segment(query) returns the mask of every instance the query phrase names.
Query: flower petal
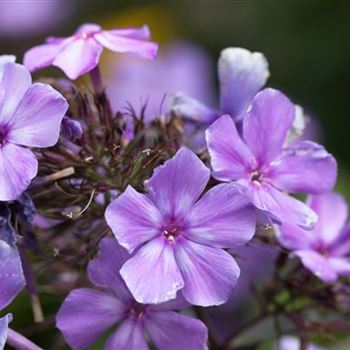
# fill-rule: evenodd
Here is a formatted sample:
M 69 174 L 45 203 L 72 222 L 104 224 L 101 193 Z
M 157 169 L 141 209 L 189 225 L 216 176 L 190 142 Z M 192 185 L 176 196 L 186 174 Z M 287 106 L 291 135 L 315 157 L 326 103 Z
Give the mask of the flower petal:
M 74 80 L 93 69 L 98 65 L 100 56 L 103 50 L 102 46 L 98 43 L 92 38 L 85 39 L 76 39 L 71 41 L 62 49 L 54 60 L 52 64 L 57 67 L 61 68 L 64 72 L 70 79 Z
M 23 193 L 29 185 L 32 179 L 36 176 L 38 168 L 38 163 L 33 153 L 28 149 L 18 146 L 10 144 L 4 144 L 0 149 L 0 200 L 3 201 L 13 200 Z
M 330 264 L 334 270 L 338 275 L 345 276 L 349 276 L 350 274 L 350 258 L 338 257 L 332 257 L 328 258 Z
M 145 25 L 139 28 L 130 28 L 116 29 L 108 30 L 109 33 L 118 36 L 122 36 L 135 39 L 146 40 L 150 39 L 150 35 L 151 37 L 149 26 Z
M 124 192 L 108 206 L 105 215 L 106 221 L 112 230 L 120 245 L 128 250 L 131 254 L 139 245 L 148 241 L 160 233 L 162 218 L 160 213 L 152 201 L 146 195 L 138 193 L 129 185 Z
M 310 141 L 301 141 L 294 144 L 283 151 L 279 158 L 270 164 L 268 174 L 269 180 L 278 188 L 291 192 L 319 194 L 329 191 L 334 187 L 337 176 L 337 163 L 333 156 L 328 153 L 322 146 Z
M 145 316 L 145 327 L 152 341 L 158 349 L 177 350 L 191 349 L 192 350 L 202 350 L 207 349 L 207 342 L 208 332 L 206 326 L 200 321 L 180 314 L 172 311 L 160 312 L 151 312 Z
M 57 91 L 47 84 L 35 83 L 27 90 L 13 116 L 9 124 L 9 128 L 8 141 L 20 145 L 34 147 L 50 147 L 57 143 L 59 136 L 61 122 L 68 108 L 68 104 L 63 96 Z
M 28 88 L 30 87 L 32 81 L 31 76 L 27 69 L 23 66 L 19 64 L 13 63 L 8 63 L 3 66 L 1 71 L 0 90 L 0 120 L 1 126 L 5 126 L 11 119 L 13 114 Z
M 146 342 L 143 328 L 140 323 L 136 317 L 129 317 L 121 323 L 117 330 L 108 340 L 103 350 L 148 350 L 149 348 Z
M 16 56 L 12 55 L 0 55 L 0 67 L 8 63 L 14 63 L 16 60 Z
M 348 215 L 348 207 L 346 202 L 343 196 L 334 192 L 330 192 L 323 195 L 314 196 L 310 196 L 308 201 L 310 206 L 318 215 L 319 219 L 316 225 L 314 230 L 316 235 L 327 245 L 331 244 L 340 237 L 342 233 L 342 229 L 345 225 Z
M 80 25 L 76 31 L 75 31 L 74 35 L 76 35 L 78 36 L 82 34 L 88 34 L 102 30 L 102 29 L 99 25 L 92 23 L 86 23 L 81 25 Z
M 255 208 L 247 196 L 243 194 L 239 186 L 232 184 L 222 184 L 216 186 L 207 192 L 201 200 L 196 203 L 186 218 L 187 225 L 185 234 L 187 238 L 198 243 L 221 248 L 230 248 L 236 245 L 242 245 L 248 242 L 253 236 L 255 232 L 256 222 Z
M 312 250 L 296 250 L 293 254 L 297 256 L 301 259 L 303 266 L 319 278 L 326 283 L 330 283 L 334 282 L 337 278 L 337 274 L 329 260 L 320 254 Z
M 1 310 L 10 304 L 14 298 L 15 298 L 25 285 L 25 281 L 22 269 L 21 261 L 16 247 L 12 246 L 8 244 L 4 241 L 0 240 L 0 304 L 0 310 Z
M 7 338 L 8 332 L 8 327 L 9 321 L 10 323 L 12 319 L 12 315 L 10 314 L 8 314 L 1 318 L 0 319 L 0 350 L 2 350 L 4 349 Z
M 206 246 L 184 239 L 177 243 L 175 251 L 175 255 L 177 263 L 180 269 L 185 282 L 185 285 L 182 291 L 183 295 L 187 301 L 195 305 L 204 306 L 220 305 L 226 302 L 231 295 L 233 287 L 236 285 L 240 272 L 238 265 L 230 254 L 221 249 Z
M 172 243 L 167 241 L 166 238 L 160 237 L 150 241 L 146 244 L 131 258 L 125 263 L 120 271 L 120 273 L 134 297 L 139 302 L 145 304 L 158 304 L 176 298 L 177 291 L 184 287 L 184 283 L 182 277 L 175 260 Z
M 292 125 L 295 117 L 295 106 L 286 96 L 277 90 L 267 88 L 258 93 L 253 100 L 251 106 L 244 116 L 243 123 L 243 137 L 252 152 L 255 156 L 260 167 L 269 163 L 279 155 L 285 142 L 288 131 Z
M 51 66 L 57 56 L 72 39 L 56 39 L 50 38 L 49 43 L 36 46 L 27 51 L 26 52 L 23 59 L 23 63 L 27 68 L 30 72 L 33 72 L 46 67 Z
M 74 289 L 65 300 L 56 316 L 57 326 L 63 334 L 66 341 L 73 349 L 78 350 L 85 349 L 94 343 L 99 337 L 103 333 L 110 327 L 121 319 L 125 312 L 125 305 L 117 299 L 105 293 L 91 289 Z
M 267 184 L 263 184 L 257 185 L 253 184 L 246 187 L 250 191 L 250 195 L 253 202 L 258 208 L 270 212 L 282 222 L 288 222 L 299 226 L 307 230 L 313 229 L 317 221 L 317 215 L 315 212 L 302 202 L 282 192 Z
M 126 53 L 131 53 L 136 54 L 144 58 L 150 59 L 154 59 L 156 57 L 158 50 L 158 44 L 149 41 L 139 40 L 138 39 L 129 37 L 116 35 L 110 31 L 104 31 L 99 33 L 94 36 L 97 42 L 101 45 L 115 52 Z
M 210 171 L 196 155 L 188 149 L 183 147 L 176 154 L 173 158 L 167 161 L 163 165 L 156 168 L 148 183 L 149 192 L 150 196 L 164 215 L 170 219 L 174 218 L 179 219 L 188 213 L 203 191 L 210 177 Z
M 217 111 L 212 109 L 204 104 L 193 98 L 187 96 L 181 93 L 177 93 L 172 96 L 171 103 L 171 111 L 177 116 L 183 118 L 187 121 L 199 124 L 205 124 L 210 123 L 216 120 L 221 114 Z
M 237 180 L 253 170 L 256 166 L 254 157 L 249 149 L 239 136 L 235 125 L 231 117 L 227 115 L 224 115 L 209 127 L 206 132 L 206 140 L 211 160 L 211 165 L 213 169 L 213 177 L 222 181 L 228 181 Z
M 119 271 L 124 263 L 127 261 L 130 256 L 125 249 L 118 245 L 118 244 L 114 238 L 108 237 L 101 240 L 99 247 L 100 248 L 99 255 L 94 259 L 89 262 L 88 269 L 89 280 L 97 286 L 111 289 L 118 297 L 127 302 L 133 299 L 131 294 L 127 288 L 124 281 L 120 275 Z
M 230 114 L 232 118 L 237 118 L 248 106 L 255 95 L 265 84 L 269 76 L 268 62 L 263 54 L 256 52 L 251 52 L 242 48 L 226 48 L 221 53 L 218 63 L 218 73 L 220 84 L 220 110 L 225 113 Z

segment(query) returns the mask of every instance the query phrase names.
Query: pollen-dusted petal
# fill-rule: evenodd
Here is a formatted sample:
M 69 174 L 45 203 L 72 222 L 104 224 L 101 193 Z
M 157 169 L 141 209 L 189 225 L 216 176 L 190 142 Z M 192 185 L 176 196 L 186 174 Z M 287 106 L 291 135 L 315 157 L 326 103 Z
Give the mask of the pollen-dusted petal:
M 229 181 L 236 180 L 249 174 L 256 166 L 255 160 L 250 150 L 240 137 L 238 133 L 235 125 L 232 119 L 229 115 L 224 115 L 209 127 L 206 132 L 206 141 L 210 156 L 212 169 L 213 169 L 213 177 L 222 181 Z
M 32 81 L 31 76 L 27 69 L 23 66 L 19 64 L 13 63 L 6 63 L 1 70 L 0 83 L 0 127 L 5 126 L 12 118 L 14 112 L 18 106 L 23 97 L 27 90 L 30 86 Z
M 0 240 L 0 304 L 0 311 L 12 302 L 12 301 L 22 289 L 25 285 L 25 281 L 22 269 L 21 261 L 16 247 L 12 246 L 8 244 L 4 241 Z
M 277 187 L 289 192 L 300 193 L 321 194 L 330 190 L 335 186 L 337 175 L 337 164 L 335 158 L 326 151 L 324 147 L 313 142 L 309 141 L 300 141 L 283 150 L 280 156 L 270 164 L 268 174 L 269 180 Z
M 68 104 L 64 97 L 57 91 L 47 84 L 35 83 L 27 90 L 17 108 L 11 120 L 8 125 L 9 129 L 7 140 L 12 143 L 25 146 L 36 147 L 49 147 L 56 144 L 59 137 L 61 122 L 68 108 Z
M 108 294 L 92 289 L 75 289 L 68 295 L 57 314 L 56 317 L 57 326 L 63 334 L 66 341 L 74 350 L 81 350 L 86 349 L 96 341 L 98 337 L 119 321 L 124 316 L 126 309 L 125 305 L 116 298 Z
M 251 52 L 242 48 L 226 48 L 221 53 L 218 63 L 218 73 L 220 84 L 220 108 L 223 113 L 230 114 L 232 118 L 237 118 L 242 111 L 248 106 L 254 96 L 265 84 L 269 76 L 268 63 L 264 55 L 258 52 Z
M 26 189 L 29 185 L 32 179 L 36 176 L 38 169 L 38 163 L 34 155 L 31 150 L 15 145 L 9 143 L 0 147 L 0 200 L 3 201 L 13 200 L 20 196 Z
M 222 184 L 216 186 L 208 191 L 192 209 L 186 218 L 186 229 L 185 234 L 187 238 L 196 242 L 210 246 L 225 248 L 231 248 L 237 245 L 242 245 L 247 243 L 253 236 L 255 232 L 256 222 L 256 217 L 255 208 L 247 196 L 242 193 L 239 186 L 232 184 Z
M 130 256 L 125 249 L 118 244 L 115 238 L 108 237 L 101 240 L 99 246 L 100 250 L 98 256 L 89 262 L 88 269 L 88 274 L 91 282 L 97 286 L 110 289 L 121 299 L 126 302 L 127 302 L 133 299 L 122 278 L 119 273 L 122 266 L 128 259 Z
M 160 233 L 162 222 L 162 217 L 159 211 L 151 200 L 146 195 L 138 193 L 129 185 L 124 192 L 108 206 L 105 215 L 106 221 L 112 230 L 120 245 L 125 248 L 131 253 L 135 248 L 151 239 Z
M 210 176 L 210 171 L 196 155 L 187 148 L 183 147 L 176 154 L 173 158 L 167 161 L 163 165 L 156 168 L 148 183 L 149 194 L 163 215 L 167 217 L 180 219 L 187 214 L 199 197 L 205 188 Z
M 86 38 L 77 39 L 73 40 L 66 45 L 63 50 L 60 51 L 54 60 L 52 64 L 57 67 L 63 70 L 66 75 L 71 79 L 74 80 L 93 69 L 97 66 L 99 62 L 100 56 L 103 50 L 102 46 L 94 40 L 95 39 L 90 37 L 85 39 Z
M 139 322 L 137 317 L 130 316 L 123 321 L 120 325 L 117 330 L 107 341 L 106 345 L 104 346 L 104 350 L 148 350 L 149 348 L 146 342 L 142 322 Z
M 328 259 L 322 255 L 315 251 L 311 250 L 298 250 L 292 253 L 297 256 L 301 259 L 303 266 L 311 271 L 315 275 L 319 278 L 326 283 L 330 283 L 334 282 L 337 278 L 337 273 Z
M 173 311 L 168 311 L 164 312 L 160 311 L 154 311 L 147 314 L 145 318 L 145 327 L 150 336 L 151 339 L 158 349 L 175 350 L 183 350 L 187 349 L 196 350 L 203 350 L 207 349 L 207 342 L 208 332 L 206 326 L 199 320 L 186 316 L 180 314 Z
M 291 127 L 295 117 L 295 105 L 283 94 L 277 90 L 267 88 L 258 93 L 254 98 L 251 105 L 243 118 L 243 138 L 250 149 L 255 156 L 259 166 L 267 165 L 279 155 L 285 142 L 288 131 Z
M 109 49 L 115 52 L 126 53 L 131 53 L 136 54 L 144 58 L 150 59 L 154 59 L 156 57 L 158 50 L 158 44 L 152 42 L 129 37 L 116 35 L 111 31 L 103 31 L 95 35 L 94 37 L 98 43 L 104 47 Z
M 232 256 L 222 249 L 210 247 L 193 242 L 183 238 L 176 246 L 175 253 L 176 261 L 179 267 L 185 283 L 182 292 L 186 300 L 194 305 L 205 306 L 221 305 L 227 301 L 231 295 L 233 288 L 236 284 L 240 274 L 240 269 Z
M 158 304 L 176 298 L 177 291 L 183 288 L 184 284 L 181 274 L 174 257 L 174 248 L 175 242 L 170 242 L 164 237 L 160 237 L 152 240 L 140 248 L 138 252 L 123 265 L 120 273 L 134 297 L 139 302 L 145 304 Z

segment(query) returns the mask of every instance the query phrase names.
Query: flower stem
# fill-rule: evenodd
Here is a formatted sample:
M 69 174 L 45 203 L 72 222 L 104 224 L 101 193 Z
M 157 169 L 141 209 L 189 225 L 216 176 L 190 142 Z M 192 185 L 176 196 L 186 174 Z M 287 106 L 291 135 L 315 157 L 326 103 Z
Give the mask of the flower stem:
M 34 317 L 34 321 L 38 323 L 43 321 L 44 319 L 43 313 L 37 291 L 36 283 L 34 275 L 31 264 L 27 257 L 25 252 L 23 246 L 19 245 L 19 252 L 22 264 L 23 271 L 26 282 L 27 289 L 30 296 L 33 313 Z
M 8 328 L 7 344 L 17 350 L 43 350 L 43 349 L 32 342 L 31 341 L 12 329 Z
M 102 94 L 104 89 L 100 70 L 99 65 L 98 65 L 91 71 L 90 72 L 90 76 L 93 87 L 97 95 L 101 95 Z

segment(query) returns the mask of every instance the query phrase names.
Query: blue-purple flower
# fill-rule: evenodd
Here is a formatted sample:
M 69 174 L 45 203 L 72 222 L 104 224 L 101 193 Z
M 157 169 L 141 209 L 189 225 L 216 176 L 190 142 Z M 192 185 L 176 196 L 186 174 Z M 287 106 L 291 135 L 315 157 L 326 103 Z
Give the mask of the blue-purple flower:
M 129 292 L 118 271 L 129 257 L 125 249 L 119 246 L 114 238 L 106 238 L 101 241 L 99 256 L 89 263 L 88 272 L 91 282 L 102 290 L 86 288 L 73 290 L 68 296 L 61 307 L 56 317 L 58 327 L 71 347 L 76 350 L 86 349 L 91 345 L 106 331 L 113 326 L 119 326 L 107 340 L 103 350 L 149 350 L 145 336 L 146 333 L 158 350 L 207 350 L 207 330 L 204 324 L 200 321 L 171 310 L 189 306 L 182 298 L 158 305 L 144 305 L 137 302 Z
M 292 250 L 293 254 L 301 259 L 302 264 L 311 272 L 327 283 L 332 283 L 340 276 L 350 276 L 350 222 L 347 222 L 348 218 L 348 206 L 342 195 L 331 192 L 321 195 L 309 196 L 307 203 L 318 215 L 319 219 L 315 227 L 312 231 L 306 231 L 301 229 L 290 223 L 283 224 L 277 231 L 279 241 L 285 247 Z
M 63 96 L 47 84 L 37 83 L 32 84 L 31 75 L 24 66 L 11 62 L 13 57 L 2 57 L 3 65 L 0 61 L 0 200 L 4 201 L 16 199 L 28 186 L 37 173 L 38 164 L 33 152 L 27 147 L 51 147 L 58 141 L 61 121 L 67 111 L 68 105 Z
M 236 121 L 240 120 L 244 111 L 248 107 L 256 93 L 264 86 L 270 74 L 267 61 L 263 54 L 256 52 L 251 52 L 242 48 L 226 48 L 221 53 L 218 63 L 218 74 L 220 86 L 220 103 L 219 110 L 211 108 L 200 102 L 192 98 L 182 94 L 178 94 L 174 96 L 172 108 L 175 113 L 184 117 L 188 120 L 196 123 L 209 124 L 218 118 L 223 114 L 228 114 Z
M 228 182 L 233 181 L 242 185 L 257 208 L 271 213 L 276 220 L 293 222 L 306 229 L 311 229 L 317 221 L 317 216 L 310 208 L 300 201 L 290 196 L 285 192 L 299 193 L 320 194 L 331 190 L 335 184 L 337 173 L 337 165 L 335 160 L 322 146 L 310 141 L 296 141 L 289 145 L 286 142 L 286 138 L 295 118 L 295 105 L 284 95 L 275 89 L 264 89 L 256 95 L 243 117 L 242 137 L 238 132 L 234 122 L 229 115 L 223 116 L 212 124 L 206 131 L 206 140 L 211 159 L 212 175 L 218 180 Z
M 92 70 L 98 65 L 104 47 L 112 51 L 122 53 L 133 53 L 148 59 L 154 59 L 158 50 L 158 44 L 148 41 L 150 37 L 150 32 L 147 26 L 139 28 L 132 28 L 104 30 L 99 26 L 95 24 L 88 23 L 80 26 L 72 36 L 65 38 L 50 37 L 45 44 L 37 46 L 27 51 L 24 57 L 24 65 L 31 71 L 35 71 L 39 69 L 53 65 L 62 69 L 67 76 L 73 80 Z
M 185 299 L 192 304 L 205 306 L 222 304 L 229 298 L 241 271 L 232 256 L 223 249 L 245 244 L 251 239 L 255 231 L 255 209 L 245 195 L 241 193 L 240 187 L 233 184 L 221 184 L 211 189 L 200 198 L 208 182 L 210 175 L 209 169 L 200 161 L 196 155 L 186 148 L 181 148 L 172 159 L 156 169 L 147 183 L 148 193 L 144 194 L 138 193 L 130 186 L 114 201 L 106 209 L 106 219 L 119 243 L 131 253 L 136 252 L 122 267 L 120 273 L 137 302 L 158 304 L 175 298 L 177 291 L 181 290 Z

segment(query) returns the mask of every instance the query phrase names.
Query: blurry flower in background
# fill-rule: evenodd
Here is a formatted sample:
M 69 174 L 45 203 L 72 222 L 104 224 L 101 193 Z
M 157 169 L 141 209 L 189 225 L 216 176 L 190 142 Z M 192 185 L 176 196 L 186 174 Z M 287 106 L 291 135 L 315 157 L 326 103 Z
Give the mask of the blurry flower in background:
M 14 0 L 10 1 L 0 1 L 0 37 L 7 38 L 13 38 L 17 37 L 22 38 L 23 36 L 30 37 L 39 35 L 53 29 L 60 24 L 71 14 L 75 4 L 71 1 L 62 1 L 58 0 L 42 1 L 37 0 L 18 1 Z
M 302 348 L 300 340 L 298 338 L 290 336 L 284 336 L 280 341 L 277 349 L 275 350 L 298 350 Z M 313 344 L 310 344 L 306 346 L 305 350 L 326 350 Z
M 191 96 L 206 103 L 211 104 L 213 100 L 213 83 L 210 74 L 212 70 L 212 63 L 209 56 L 204 50 L 197 46 L 186 42 L 174 42 L 161 49 L 159 56 L 152 62 L 147 61 L 134 57 L 129 57 L 114 61 L 110 66 L 109 71 L 113 71 L 108 79 L 107 90 L 109 96 L 114 110 L 124 110 L 130 103 L 138 114 L 144 105 L 147 105 L 145 116 L 145 120 L 149 122 L 156 116 L 158 116 L 167 111 L 167 107 L 169 103 L 169 96 L 173 93 L 178 91 Z
M 348 221 L 348 207 L 344 198 L 340 195 L 336 193 L 331 192 L 323 195 L 310 196 L 307 203 L 318 215 L 319 219 L 315 227 L 312 231 L 306 231 L 299 228 L 295 225 L 291 223 L 283 224 L 278 232 L 278 238 L 281 244 L 285 247 L 292 250 L 294 255 L 300 258 L 304 267 L 327 283 L 332 283 L 340 276 L 350 276 L 350 224 Z

